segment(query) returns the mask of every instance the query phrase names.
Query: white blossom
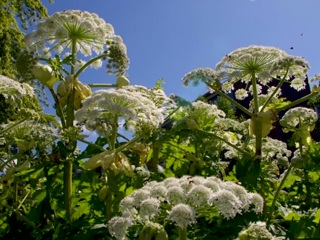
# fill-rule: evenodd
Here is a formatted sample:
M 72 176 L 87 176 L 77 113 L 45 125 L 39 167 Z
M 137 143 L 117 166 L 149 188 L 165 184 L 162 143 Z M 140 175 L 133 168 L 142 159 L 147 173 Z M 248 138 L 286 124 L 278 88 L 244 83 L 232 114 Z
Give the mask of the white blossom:
M 254 193 L 249 193 L 248 196 L 250 200 L 251 204 L 252 206 L 253 204 L 253 211 L 257 213 L 262 213 L 263 211 L 264 201 L 262 197 L 258 194 Z
M 118 240 L 124 240 L 126 236 L 127 232 L 127 229 L 131 226 L 132 222 L 133 221 L 129 218 L 121 217 L 115 216 L 117 217 L 114 217 L 107 223 L 108 229 L 112 236 L 113 236 Z
M 292 129 L 296 128 L 300 124 L 301 126 L 313 128 L 313 126 L 317 120 L 317 116 L 316 112 L 312 109 L 307 108 L 303 107 L 296 107 L 287 111 L 281 119 L 280 122 L 281 125 L 288 129 Z
M 140 206 L 141 202 L 149 198 L 150 196 L 150 192 L 148 190 L 144 189 L 140 189 L 136 191 L 130 196 L 135 200 L 133 202 L 134 206 Z
M 77 111 L 75 115 L 77 122 L 84 123 L 87 129 L 96 131 L 100 134 L 105 134 L 103 133 L 119 125 L 117 119 L 123 119 L 127 128 L 138 133 L 145 134 L 152 131 L 163 123 L 165 114 L 160 107 L 161 103 L 155 103 L 156 98 L 150 99 L 153 97 L 145 93 L 148 92 L 152 92 L 152 90 L 145 89 L 139 86 L 129 86 L 116 89 L 100 90 L 95 92 L 89 97 L 82 102 L 82 108 Z
M 71 48 L 71 44 L 76 40 L 77 49 L 86 56 L 90 55 L 94 52 L 100 54 L 106 43 L 106 39 L 114 37 L 114 32 L 113 27 L 95 14 L 84 11 L 74 10 L 68 10 L 66 11 L 58 12 L 39 23 L 37 29 L 26 36 L 25 40 L 28 47 L 31 48 L 36 48 L 37 45 L 46 46 L 60 54 L 65 49 Z
M 186 228 L 195 222 L 196 215 L 195 214 L 195 210 L 190 206 L 186 204 L 182 204 L 182 203 L 174 206 L 171 210 L 168 215 L 168 219 L 174 223 L 176 225 L 184 229 Z
M 24 95 L 29 95 L 27 96 L 33 97 L 35 96 L 33 88 L 28 84 L 26 83 L 19 83 L 19 82 L 2 75 L 0 75 L 0 94 L 4 94 L 2 95 L 6 98 L 16 99 L 14 98 L 19 98 Z
M 193 206 L 199 206 L 208 204 L 209 199 L 212 194 L 212 190 L 209 188 L 202 185 L 197 185 L 193 187 L 187 194 L 188 203 L 192 205 Z
M 242 211 L 242 203 L 239 199 L 239 198 L 234 195 L 231 191 L 223 189 L 220 190 L 220 191 L 213 193 L 210 200 L 209 200 L 212 205 L 216 207 L 219 213 L 227 219 L 232 218 L 234 218 L 238 213 L 239 215 Z
M 159 208 L 160 204 L 159 200 L 153 197 L 147 199 L 142 201 L 140 205 L 139 212 L 140 216 L 144 219 L 152 220 L 159 212 Z
M 258 221 L 260 222 L 250 223 L 250 224 L 248 228 L 244 230 L 239 233 L 239 238 L 237 239 L 257 239 L 272 240 L 277 239 L 267 230 L 265 222 L 262 222 Z
M 166 193 L 166 198 L 168 202 L 172 205 L 179 204 L 177 203 L 182 203 L 186 202 L 186 194 L 183 189 L 179 186 L 173 186 L 169 188 Z
M 247 96 L 248 98 L 248 94 L 247 90 L 243 89 L 239 89 L 237 90 L 236 90 L 235 94 L 235 98 L 239 100 L 244 100 Z

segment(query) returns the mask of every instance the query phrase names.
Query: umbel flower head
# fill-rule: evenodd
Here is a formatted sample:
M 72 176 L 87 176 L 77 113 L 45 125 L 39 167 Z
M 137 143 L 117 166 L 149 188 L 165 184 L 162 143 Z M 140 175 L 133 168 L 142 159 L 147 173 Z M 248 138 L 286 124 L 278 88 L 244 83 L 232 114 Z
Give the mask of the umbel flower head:
M 259 194 L 246 192 L 246 189 L 230 181 L 224 182 L 217 178 L 213 177 L 206 178 L 199 176 L 184 176 L 179 179 L 172 177 L 168 178 L 161 182 L 152 181 L 148 183 L 143 187 L 135 191 L 130 195 L 123 199 L 120 204 L 120 209 L 122 213 L 122 217 L 116 217 L 110 220 L 111 225 L 118 219 L 126 218 L 132 220 L 132 224 L 138 232 L 138 226 L 143 226 L 150 221 L 163 225 L 169 221 L 176 226 L 185 229 L 195 223 L 198 217 L 204 217 L 210 219 L 213 212 L 225 219 L 233 218 L 238 214 L 249 211 L 253 211 L 258 214 L 262 212 L 263 208 L 263 199 Z
M 65 10 L 67 11 L 57 12 L 38 24 L 37 29 L 25 36 L 25 41 L 29 51 L 41 53 L 40 54 L 49 58 L 52 51 L 59 55 L 62 54 L 67 57 L 71 54 L 81 53 L 85 56 L 91 56 L 95 54 L 99 55 L 103 54 L 108 60 L 107 68 L 109 73 L 123 74 L 127 68 L 129 61 L 126 54 L 127 50 L 120 36 L 115 35 L 112 25 L 106 22 L 96 14 L 78 10 Z M 101 61 L 100 59 L 92 64 L 93 67 L 97 68 L 101 66 Z M 81 60 L 77 60 L 76 64 L 81 63 Z
M 150 89 L 145 88 L 141 86 L 128 86 L 117 89 L 101 90 L 95 92 L 83 102 L 82 108 L 76 112 L 76 120 L 85 124 L 86 128 L 90 130 L 96 131 L 100 134 L 104 134 L 106 130 L 115 129 L 118 125 L 118 120 L 124 120 L 127 128 L 134 131 L 139 134 L 144 134 L 148 133 L 156 128 L 164 121 L 164 117 L 166 113 L 166 106 L 164 106 L 167 102 L 168 97 L 166 97 L 163 91 Z M 159 94 L 155 98 L 155 92 Z
M 113 27 L 95 14 L 84 11 L 74 10 L 66 10 L 68 11 L 57 12 L 38 24 L 37 29 L 26 36 L 25 40 L 28 47 L 46 47 L 49 45 L 50 49 L 59 53 L 67 48 L 71 48 L 73 43 L 76 43 L 77 50 L 86 55 L 91 55 L 92 51 L 98 54 L 102 54 L 107 38 L 114 37 L 114 31 Z
M 291 56 L 279 49 L 274 47 L 260 46 L 250 46 L 248 47 L 240 48 L 226 55 L 222 59 L 216 66 L 215 69 L 205 68 L 196 69 L 186 74 L 183 78 L 184 85 L 188 85 L 190 82 L 197 84 L 201 81 L 212 87 L 210 90 L 219 89 L 228 94 L 231 90 L 234 90 L 234 84 L 239 81 L 246 83 L 246 89 L 237 89 L 236 96 L 237 99 L 242 100 L 252 94 L 252 87 L 251 82 L 253 78 L 256 80 L 256 84 L 258 95 L 262 85 L 269 88 L 268 83 L 275 79 L 283 79 L 290 82 L 291 87 L 298 91 L 304 89 L 306 85 L 304 81 L 310 64 L 300 57 Z

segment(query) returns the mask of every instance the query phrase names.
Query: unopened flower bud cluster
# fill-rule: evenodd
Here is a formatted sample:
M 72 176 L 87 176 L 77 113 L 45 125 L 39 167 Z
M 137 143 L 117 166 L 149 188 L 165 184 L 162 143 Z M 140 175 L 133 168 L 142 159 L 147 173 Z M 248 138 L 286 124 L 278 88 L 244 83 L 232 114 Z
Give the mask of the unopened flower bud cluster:
M 249 211 L 253 211 L 258 214 L 263 211 L 263 199 L 259 194 L 247 192 L 245 188 L 230 181 L 225 182 L 215 177 L 184 176 L 181 179 L 170 177 L 161 182 L 149 182 L 142 188 L 134 192 L 125 198 L 120 202 L 120 208 L 122 212 L 122 216 L 113 218 L 109 221 L 108 226 L 110 233 L 118 239 L 124 239 L 125 233 L 132 225 L 140 224 L 143 225 L 147 222 L 151 221 L 163 224 L 166 220 L 177 226 L 184 229 L 195 223 L 198 217 L 206 216 L 207 212 L 215 212 L 225 219 L 232 219 L 237 215 Z M 117 230 L 116 226 L 120 218 L 122 222 L 131 224 L 123 224 L 123 228 Z

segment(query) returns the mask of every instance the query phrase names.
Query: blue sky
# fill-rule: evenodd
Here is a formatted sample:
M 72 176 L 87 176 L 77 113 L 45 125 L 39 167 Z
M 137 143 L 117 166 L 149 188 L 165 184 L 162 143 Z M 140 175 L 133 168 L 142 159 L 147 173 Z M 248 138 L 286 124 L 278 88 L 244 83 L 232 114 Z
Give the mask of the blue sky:
M 128 72 L 131 83 L 152 87 L 160 77 L 165 79 L 164 87 L 167 94 L 173 93 L 189 100 L 193 100 L 207 91 L 204 86 L 195 88 L 191 86 L 187 88 L 183 86 L 181 79 L 187 72 L 200 67 L 214 67 L 223 56 L 240 47 L 245 47 L 251 45 L 261 45 L 278 47 L 290 54 L 304 57 L 310 64 L 312 68 L 309 72 L 310 77 L 320 72 L 320 21 L 319 17 L 320 1 L 315 0 L 200 0 L 56 0 L 54 4 L 42 1 L 47 7 L 50 15 L 55 12 L 70 9 L 77 9 L 96 13 L 114 26 L 116 34 L 121 35 L 128 49 L 128 55 L 130 59 L 130 66 Z M 105 74 L 105 69 L 98 70 L 87 70 L 80 80 L 87 83 L 106 83 L 115 82 L 115 77 Z

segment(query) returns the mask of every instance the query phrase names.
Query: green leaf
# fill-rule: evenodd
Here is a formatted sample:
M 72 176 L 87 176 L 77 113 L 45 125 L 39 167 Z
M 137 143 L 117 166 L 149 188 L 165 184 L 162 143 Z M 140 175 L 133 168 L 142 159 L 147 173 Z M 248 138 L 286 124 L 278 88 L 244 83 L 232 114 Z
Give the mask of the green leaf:
M 314 218 L 313 222 L 319 224 L 320 220 L 320 209 L 318 209 L 315 214 L 315 220 Z
M 81 202 L 80 201 L 74 209 L 74 213 L 72 215 L 72 219 L 75 220 L 79 219 L 80 217 L 84 215 L 88 215 L 90 212 L 90 206 L 89 202 L 85 201 Z
M 301 181 L 301 177 L 298 176 L 293 174 L 289 174 L 289 175 L 285 181 L 282 187 L 283 190 L 284 188 L 292 186 L 296 181 Z

